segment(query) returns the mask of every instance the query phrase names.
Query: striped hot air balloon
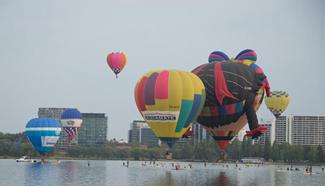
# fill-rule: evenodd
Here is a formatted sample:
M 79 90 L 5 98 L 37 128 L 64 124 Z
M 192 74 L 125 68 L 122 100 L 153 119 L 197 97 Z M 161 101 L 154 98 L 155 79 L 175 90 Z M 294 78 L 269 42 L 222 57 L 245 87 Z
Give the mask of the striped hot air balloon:
M 78 130 L 81 126 L 82 122 L 81 114 L 78 109 L 74 108 L 70 108 L 64 110 L 61 115 L 61 123 L 63 128 L 68 135 L 69 139 L 69 140 L 73 140 L 77 134 Z
M 263 99 L 264 92 L 269 93 L 269 83 L 262 69 L 254 63 L 257 59 L 255 51 L 248 49 L 239 53 L 235 59 L 231 59 L 225 54 L 219 51 L 213 52 L 209 57 L 209 63 L 200 66 L 193 70 L 193 71 L 202 81 L 206 89 L 206 99 L 205 104 L 200 114 L 197 119 L 198 123 L 203 125 L 212 136 L 221 150 L 224 150 L 236 134 L 249 122 L 251 131 L 257 128 L 259 133 L 265 131 L 265 128 L 259 128 L 256 113 Z M 251 135 L 255 138 L 260 134 L 255 133 Z
M 35 149 L 37 151 L 42 155 L 44 155 L 53 151 L 54 147 L 58 140 L 60 135 L 61 130 L 61 126 L 59 122 L 59 121 L 56 120 L 51 118 L 34 118 L 29 121 L 26 126 L 25 130 L 25 134 L 28 139 Z
M 109 54 L 108 53 L 107 59 L 107 63 L 113 72 L 115 73 L 117 79 L 119 73 L 121 72 L 127 63 L 127 58 L 126 54 L 118 52 L 113 52 Z
M 188 72 L 173 70 L 163 70 L 159 71 L 152 71 L 142 76 L 137 83 L 134 91 L 136 104 L 139 111 L 154 133 L 161 141 L 167 143 L 170 149 L 171 149 L 174 143 L 190 128 L 192 123 L 197 117 L 203 105 L 205 98 L 205 89 L 203 84 L 199 78 L 195 74 Z

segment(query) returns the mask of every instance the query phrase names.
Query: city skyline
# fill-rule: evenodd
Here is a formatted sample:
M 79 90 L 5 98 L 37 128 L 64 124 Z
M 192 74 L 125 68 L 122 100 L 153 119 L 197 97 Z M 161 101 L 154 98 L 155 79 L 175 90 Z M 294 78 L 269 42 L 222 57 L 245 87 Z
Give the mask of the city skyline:
M 270 81 L 271 90 L 286 90 L 292 99 L 284 115 L 325 115 L 325 72 L 325 1 L 317 0 L 312 2 L 300 0 L 261 2 L 257 0 L 251 0 L 247 2 L 208 1 L 204 3 L 195 1 L 145 1 L 147 0 L 110 2 L 104 1 L 91 2 L 83 1 L 67 1 L 44 2 L 35 0 L 27 1 L 0 1 L 0 22 L 2 23 L 0 31 L 0 83 L 1 87 L 0 96 L 0 131 L 12 133 L 24 131 L 26 123 L 37 116 L 38 107 L 78 108 L 82 113 L 106 113 L 108 120 L 108 138 L 127 139 L 129 125 L 134 120 L 143 120 L 137 109 L 133 96 L 134 86 L 142 74 L 155 69 L 176 69 L 190 71 L 201 64 L 206 63 L 209 54 L 215 50 L 220 50 L 233 57 L 246 48 L 251 48 L 257 52 L 257 64 L 263 68 Z M 125 52 L 128 56 L 128 63 L 117 79 L 106 63 L 106 55 L 110 52 Z M 263 104 L 257 114 L 259 118 L 272 119 L 272 115 Z

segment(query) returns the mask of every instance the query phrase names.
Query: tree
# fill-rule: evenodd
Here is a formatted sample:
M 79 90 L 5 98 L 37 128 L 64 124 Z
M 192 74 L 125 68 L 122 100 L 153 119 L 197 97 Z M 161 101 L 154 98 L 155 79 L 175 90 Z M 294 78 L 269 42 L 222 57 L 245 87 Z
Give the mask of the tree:
M 265 160 L 269 160 L 271 157 L 271 144 L 269 140 L 266 140 L 264 146 L 264 152 L 263 156 Z
M 280 152 L 279 145 L 275 140 L 272 146 L 271 157 L 273 161 L 277 161 L 280 160 Z
M 323 149 L 321 145 L 318 145 L 316 152 L 316 161 L 319 162 L 324 162 L 324 153 Z
M 236 138 L 229 146 L 227 150 L 227 154 L 230 156 L 228 157 L 235 160 L 239 160 L 241 156 L 241 142 Z

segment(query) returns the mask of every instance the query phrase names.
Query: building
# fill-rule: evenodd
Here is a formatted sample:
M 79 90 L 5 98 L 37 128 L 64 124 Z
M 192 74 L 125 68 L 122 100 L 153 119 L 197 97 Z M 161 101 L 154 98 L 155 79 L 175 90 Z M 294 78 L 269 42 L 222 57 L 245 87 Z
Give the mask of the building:
M 203 126 L 195 122 L 195 124 L 194 122 L 192 126 L 193 136 L 193 141 L 194 145 L 195 145 L 205 142 L 210 141 L 214 140 L 213 139 L 209 133 L 205 130 Z
M 291 117 L 289 116 L 281 116 L 277 118 L 275 124 L 275 137 L 276 143 L 281 144 L 287 142 L 289 142 L 289 136 L 291 136 L 291 132 L 289 135 L 289 123 L 293 123 L 289 120 L 291 120 Z
M 259 139 L 255 140 L 262 144 L 265 144 L 267 140 L 272 145 L 275 140 L 275 120 L 266 120 L 262 119 L 259 121 L 259 125 L 261 126 L 265 126 L 268 127 L 268 130 L 263 134 L 259 137 Z
M 78 143 L 79 145 L 88 146 L 96 146 L 103 145 L 107 143 L 107 127 L 108 125 L 107 120 L 107 116 L 103 113 L 82 113 L 82 119 L 83 121 L 81 127 L 78 132 Z
M 247 124 L 246 126 L 239 131 L 235 137 L 236 138 L 240 141 L 243 141 L 246 134 L 246 131 L 249 131 L 249 128 Z
M 290 144 L 301 145 L 321 145 L 325 150 L 325 116 L 297 116 L 290 115 L 286 116 L 282 116 L 278 117 L 275 123 L 275 138 L 276 142 L 280 144 L 286 142 Z
M 50 118 L 52 118 L 60 120 L 62 112 L 67 108 L 39 108 L 38 111 L 38 117 L 41 118 L 45 117 Z
M 150 129 L 146 122 L 144 121 L 138 120 L 134 120 L 130 125 L 130 129 L 128 132 L 128 143 L 135 144 L 140 144 L 144 145 L 157 146 L 159 143 L 159 139 L 156 137 L 151 128 Z
M 67 108 L 39 108 L 38 111 L 38 117 L 41 118 L 47 117 L 48 118 L 52 118 L 56 119 L 60 121 L 62 112 Z M 58 150 L 63 150 L 67 149 L 70 145 L 69 138 L 68 139 L 68 134 L 62 128 L 60 135 L 60 137 L 55 147 Z

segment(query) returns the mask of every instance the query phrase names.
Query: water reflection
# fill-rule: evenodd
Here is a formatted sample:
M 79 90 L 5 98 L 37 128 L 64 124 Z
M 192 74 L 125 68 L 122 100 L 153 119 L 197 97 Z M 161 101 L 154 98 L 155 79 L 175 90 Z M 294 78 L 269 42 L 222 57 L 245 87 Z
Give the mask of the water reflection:
M 164 174 L 156 174 L 156 177 L 154 177 L 153 181 L 143 185 L 169 186 L 190 185 L 214 185 L 229 186 L 233 186 L 237 185 L 235 181 L 231 179 L 233 179 L 231 175 L 229 175 L 225 172 L 220 172 L 218 173 L 214 171 L 201 172 L 197 171 L 177 171 L 173 170 L 175 171 L 165 171 Z
M 160 176 L 155 179 L 154 180 L 152 183 L 148 183 L 148 185 L 164 186 L 174 186 L 176 185 L 172 174 L 171 171 L 166 171 L 164 175 Z
M 31 164 L 27 164 L 25 167 L 25 185 L 28 186 L 37 185 L 41 185 L 50 181 L 50 182 L 54 182 L 54 184 L 57 184 L 57 180 L 53 179 L 53 178 L 57 177 L 57 169 L 53 169 L 50 164 L 46 163 L 47 164 L 33 163 Z
M 91 161 L 89 167 L 86 161 L 63 161 L 59 164 L 55 163 L 38 164 L 28 163 L 17 163 L 12 160 L 0 160 L 0 185 L 9 186 L 19 186 L 17 185 L 34 186 L 42 185 L 51 186 L 62 186 L 69 185 L 76 186 L 95 186 L 116 185 L 120 186 L 129 185 L 139 185 L 143 186 L 148 185 L 166 186 L 198 185 L 247 186 L 251 185 L 272 186 L 312 186 L 325 185 L 325 173 L 322 172 L 320 167 L 313 167 L 314 175 L 304 175 L 304 166 L 299 167 L 300 171 L 287 171 L 285 166 L 274 166 L 270 165 L 260 166 L 247 166 L 241 165 L 237 166 L 229 164 L 229 167 L 212 163 L 205 167 L 202 163 L 193 163 L 193 169 L 189 169 L 175 170 L 165 162 L 165 166 L 161 163 L 157 166 L 142 166 L 140 162 L 130 161 L 130 167 L 128 168 L 122 165 L 123 161 Z
M 63 161 L 60 163 L 56 162 L 52 162 L 43 164 L 38 163 L 32 164 L 27 164 L 25 167 L 25 171 L 24 175 L 25 179 L 25 186 L 45 185 L 43 184 L 47 183 L 46 185 L 58 185 L 62 186 L 69 185 L 77 185 L 86 186 L 91 185 L 95 183 L 99 185 L 106 185 L 106 166 L 98 162 L 93 163 L 91 166 L 87 166 L 87 162 L 83 161 Z
M 212 184 L 214 185 L 218 185 L 227 186 L 231 186 L 236 185 L 232 183 L 228 177 L 225 172 L 220 172 L 218 177 L 216 179 L 215 183 Z
M 79 173 L 79 170 L 80 168 L 78 163 L 70 161 L 66 162 L 62 162 L 64 163 L 60 164 L 60 168 L 59 175 L 61 179 L 60 178 L 59 184 L 62 185 L 76 185 L 78 182 L 77 178 Z

